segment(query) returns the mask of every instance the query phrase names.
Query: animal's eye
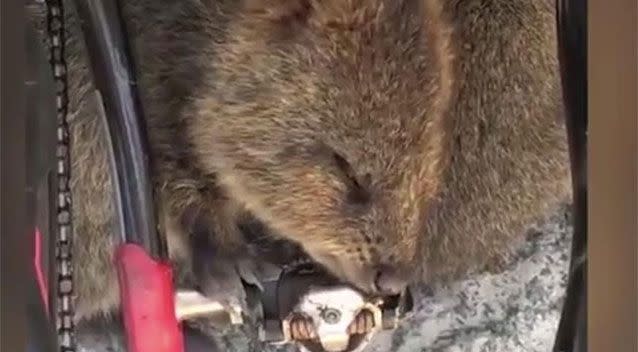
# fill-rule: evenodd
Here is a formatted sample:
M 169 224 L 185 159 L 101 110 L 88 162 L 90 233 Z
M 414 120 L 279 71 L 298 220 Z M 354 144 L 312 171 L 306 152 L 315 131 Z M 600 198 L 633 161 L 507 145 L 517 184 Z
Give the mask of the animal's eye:
M 370 193 L 368 190 L 370 176 L 366 175 L 363 180 L 359 179 L 349 162 L 343 157 L 337 153 L 333 153 L 333 158 L 336 165 L 341 172 L 347 184 L 349 189 L 347 197 L 349 202 L 355 204 L 366 204 L 370 199 Z

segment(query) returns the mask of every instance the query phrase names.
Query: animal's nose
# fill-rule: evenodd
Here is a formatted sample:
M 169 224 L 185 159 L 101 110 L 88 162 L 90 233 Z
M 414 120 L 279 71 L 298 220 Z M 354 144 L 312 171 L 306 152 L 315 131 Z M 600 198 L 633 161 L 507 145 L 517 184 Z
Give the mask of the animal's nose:
M 387 295 L 395 295 L 400 293 L 408 286 L 408 281 L 405 275 L 395 268 L 390 266 L 383 265 L 378 267 L 377 268 L 375 280 L 375 287 L 378 292 Z

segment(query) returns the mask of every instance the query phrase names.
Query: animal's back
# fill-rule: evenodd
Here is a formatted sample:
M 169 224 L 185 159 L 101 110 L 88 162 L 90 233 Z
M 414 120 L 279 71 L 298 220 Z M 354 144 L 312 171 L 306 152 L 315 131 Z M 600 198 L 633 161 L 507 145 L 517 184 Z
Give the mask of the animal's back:
M 455 96 L 450 105 L 450 143 L 451 159 L 438 204 L 434 205 L 428 224 L 424 254 L 425 269 L 433 276 L 454 276 L 481 265 L 497 263 L 525 233 L 525 228 L 561 202 L 568 201 L 570 183 L 566 133 L 564 129 L 553 1 L 503 0 L 458 0 L 446 2 L 446 14 L 452 19 L 456 67 Z

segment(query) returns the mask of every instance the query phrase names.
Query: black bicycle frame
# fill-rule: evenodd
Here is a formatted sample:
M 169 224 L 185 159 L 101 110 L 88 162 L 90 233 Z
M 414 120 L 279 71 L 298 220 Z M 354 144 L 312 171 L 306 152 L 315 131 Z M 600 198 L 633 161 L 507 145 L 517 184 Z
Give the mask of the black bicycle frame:
M 573 239 L 567 291 L 553 352 L 574 352 L 587 351 L 587 213 L 587 131 L 588 127 L 587 92 L 587 0 L 557 0 L 556 7 L 557 13 L 558 49 L 561 68 L 561 75 L 566 113 L 566 121 L 569 143 L 573 191 Z

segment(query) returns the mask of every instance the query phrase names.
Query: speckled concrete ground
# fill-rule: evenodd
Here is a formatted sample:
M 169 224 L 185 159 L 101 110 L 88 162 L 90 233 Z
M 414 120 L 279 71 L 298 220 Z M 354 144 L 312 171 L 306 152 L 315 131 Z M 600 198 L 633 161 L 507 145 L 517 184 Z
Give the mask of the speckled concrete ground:
M 484 274 L 444 287 L 418 287 L 415 292 L 417 305 L 414 315 L 407 319 L 395 332 L 378 335 L 366 350 L 366 352 L 525 352 L 550 352 L 558 321 L 565 288 L 571 236 L 567 212 L 562 208 L 541 224 L 531 228 L 527 240 L 508 265 L 505 271 L 499 274 Z M 264 351 L 295 351 L 294 348 L 268 348 L 256 345 L 248 336 L 249 331 L 224 332 L 217 340 L 217 350 L 231 352 Z M 98 328 L 103 334 L 87 333 L 80 336 L 83 352 L 109 352 L 122 351 L 120 338 L 113 332 Z
M 481 352 L 511 351 L 540 352 L 550 351 L 560 315 L 570 254 L 571 226 L 567 225 L 567 214 L 561 210 L 545 223 L 531 230 L 528 240 L 519 250 L 505 272 L 497 275 L 484 275 L 443 287 L 423 291 L 417 313 L 390 336 L 379 336 L 376 343 L 367 350 L 370 352 L 392 351 L 401 352 L 458 352 L 462 351 Z

